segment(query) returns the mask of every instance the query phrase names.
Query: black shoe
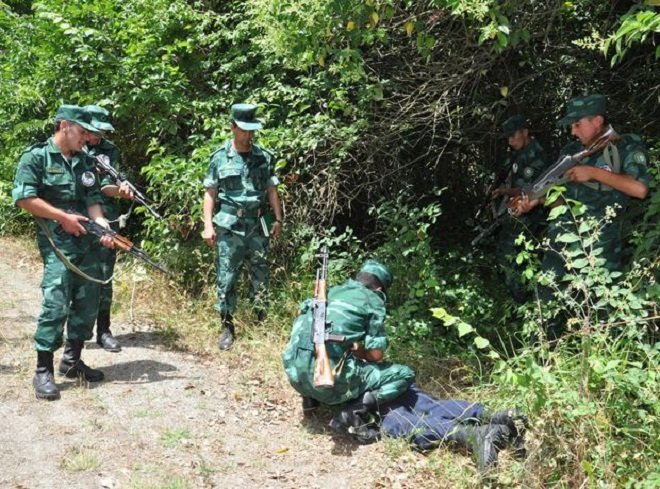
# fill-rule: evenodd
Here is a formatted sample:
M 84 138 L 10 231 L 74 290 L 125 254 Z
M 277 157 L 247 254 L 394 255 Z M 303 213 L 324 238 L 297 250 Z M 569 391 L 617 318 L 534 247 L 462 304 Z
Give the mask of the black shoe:
M 223 330 L 220 336 L 218 341 L 218 345 L 219 349 L 223 350 L 227 350 L 233 345 L 234 341 L 234 328 L 226 326 Z
M 45 367 L 38 367 L 33 378 L 33 386 L 35 390 L 36 399 L 55 400 L 60 399 L 60 393 L 55 383 L 53 373 Z
M 89 382 L 98 382 L 104 380 L 104 374 L 101 370 L 93 369 L 86 365 L 80 358 L 72 363 L 70 363 L 63 358 L 59 365 L 59 373 L 68 378 L 83 378 Z
M 514 408 L 496 412 L 484 419 L 491 424 L 499 424 L 507 426 L 510 432 L 510 445 L 513 450 L 514 457 L 522 459 L 526 457 L 525 438 L 526 431 L 529 427 L 528 418 L 519 410 Z
M 109 330 L 98 334 L 97 337 L 96 343 L 100 346 L 105 350 L 111 352 L 121 352 L 121 347 L 119 343 Z
M 506 425 L 489 424 L 484 426 L 463 426 L 453 431 L 446 439 L 448 441 L 472 453 L 476 460 L 480 472 L 483 474 L 496 465 L 499 451 L 505 447 L 510 441 L 510 431 Z
M 310 415 L 313 412 L 320 406 L 320 402 L 314 398 L 308 397 L 302 397 L 302 402 L 303 414 L 306 416 Z

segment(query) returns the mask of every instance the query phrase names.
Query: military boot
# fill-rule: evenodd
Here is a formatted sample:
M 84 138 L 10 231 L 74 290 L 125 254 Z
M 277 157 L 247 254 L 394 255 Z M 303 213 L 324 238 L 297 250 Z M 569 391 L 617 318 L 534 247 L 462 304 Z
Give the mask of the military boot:
M 119 343 L 110 331 L 110 310 L 106 311 L 99 311 L 97 318 L 97 336 L 96 343 L 105 350 L 111 352 L 117 352 L 121 351 L 121 347 Z
M 377 410 L 377 402 L 373 393 L 369 391 L 364 394 L 360 400 L 348 406 L 339 412 L 329 423 L 329 427 L 335 431 L 341 433 L 348 433 L 361 443 L 371 443 L 377 441 L 380 436 L 380 431 L 377 427 L 376 419 L 378 415 Z
M 504 425 L 508 427 L 510 432 L 510 445 L 516 458 L 522 458 L 526 457 L 525 438 L 526 431 L 529 426 L 527 417 L 519 409 L 512 408 L 485 415 L 480 418 L 481 423 L 488 423 L 498 425 Z
M 307 397 L 303 396 L 302 401 L 303 415 L 306 417 L 310 416 L 313 412 L 317 410 L 320 405 L 319 401 L 311 397 Z
M 38 351 L 37 367 L 33 379 L 33 386 L 35 390 L 36 399 L 55 400 L 60 398 L 60 394 L 54 380 L 53 352 Z
M 68 378 L 83 378 L 89 382 L 98 382 L 104 379 L 104 375 L 102 371 L 90 368 L 81 359 L 81 352 L 85 342 L 81 340 L 67 340 L 65 344 L 63 355 L 59 367 L 59 373 Z
M 496 465 L 499 451 L 505 447 L 509 442 L 510 434 L 509 428 L 504 425 L 491 424 L 483 426 L 473 426 L 467 425 L 456 428 L 444 439 L 449 442 L 462 449 L 464 449 L 471 453 L 475 458 L 480 472 L 484 473 L 488 470 Z
M 220 336 L 218 341 L 218 345 L 219 349 L 223 350 L 227 350 L 233 345 L 235 334 L 235 327 L 234 327 L 232 315 L 228 313 L 223 313 L 222 318 L 223 330 Z

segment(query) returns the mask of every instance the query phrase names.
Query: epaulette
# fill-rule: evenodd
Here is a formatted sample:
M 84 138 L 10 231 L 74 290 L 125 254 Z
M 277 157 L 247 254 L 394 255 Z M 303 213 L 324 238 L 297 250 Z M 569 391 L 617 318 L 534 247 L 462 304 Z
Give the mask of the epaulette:
M 25 148 L 22 154 L 28 153 L 35 149 L 43 148 L 47 146 L 47 141 L 43 141 L 43 142 L 36 143 L 32 145 Z

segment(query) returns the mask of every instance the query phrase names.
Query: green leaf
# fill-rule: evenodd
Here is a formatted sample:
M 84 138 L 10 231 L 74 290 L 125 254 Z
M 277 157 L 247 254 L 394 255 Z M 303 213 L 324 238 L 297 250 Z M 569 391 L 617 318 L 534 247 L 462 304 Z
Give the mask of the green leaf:
M 474 331 L 473 327 L 469 324 L 462 321 L 461 321 L 458 326 L 458 337 L 462 337 Z
M 559 205 L 558 207 L 552 208 L 548 216 L 548 220 L 554 220 L 558 218 L 560 216 L 566 213 L 568 209 L 566 205 Z
M 490 344 L 489 340 L 485 338 L 478 336 L 474 338 L 474 342 L 475 346 L 479 349 L 483 349 L 487 348 Z

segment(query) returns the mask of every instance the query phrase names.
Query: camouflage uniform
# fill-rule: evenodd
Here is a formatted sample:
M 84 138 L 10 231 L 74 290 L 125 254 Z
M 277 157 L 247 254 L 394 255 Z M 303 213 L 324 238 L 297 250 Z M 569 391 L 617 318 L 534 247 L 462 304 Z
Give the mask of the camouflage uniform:
M 619 270 L 622 266 L 621 261 L 622 244 L 621 225 L 629 201 L 632 197 L 596 181 L 581 183 L 565 183 L 565 198 L 582 202 L 586 209 L 585 217 L 591 217 L 600 220 L 604 218 L 608 207 L 615 207 L 616 217 L 601 228 L 598 241 L 591 247 L 603 249 L 599 257 L 605 259 L 605 267 L 611 271 Z M 648 186 L 650 179 L 646 164 L 648 160 L 647 150 L 640 137 L 634 134 L 625 134 L 615 143 L 611 143 L 602 151 L 582 159 L 579 165 L 587 165 L 627 175 Z M 567 272 L 563 258 L 559 252 L 563 250 L 569 253 L 578 243 L 566 245 L 558 241 L 559 235 L 576 231 L 572 216 L 567 212 L 549 223 L 548 234 L 552 249 L 545 252 L 541 265 L 543 272 L 552 272 L 555 277 L 555 282 L 559 283 Z M 560 121 L 560 125 L 569 125 L 586 116 L 605 115 L 605 97 L 598 95 L 574 98 L 569 102 L 567 115 Z M 557 338 L 563 329 L 563 321 L 561 315 L 548 323 L 548 337 Z M 561 156 L 574 154 L 585 149 L 581 142 L 577 141 L 568 144 L 561 150 Z M 546 303 L 553 298 L 552 289 L 542 286 L 538 290 L 539 299 Z
M 328 389 L 314 389 L 313 384 L 313 375 L 315 364 L 315 347 L 313 341 L 313 320 L 312 301 L 308 300 L 302 303 L 300 313 L 294 323 L 289 343 L 282 357 L 286 373 L 292 386 L 303 396 L 315 399 L 323 404 L 336 405 L 357 399 L 365 392 L 372 391 L 378 403 L 394 399 L 405 392 L 414 379 L 414 373 L 409 367 L 398 364 L 365 362 L 349 354 L 340 372 L 336 375 L 334 388 Z M 344 343 L 327 343 L 326 348 L 333 369 L 348 350 L 354 342 L 363 342 L 366 350 L 386 350 L 389 342 L 383 324 L 386 312 L 384 292 L 372 290 L 355 280 L 349 280 L 342 285 L 330 288 L 328 293 L 327 320 L 332 334 L 346 335 Z
M 496 258 L 505 271 L 505 281 L 507 286 L 517 300 L 521 300 L 525 294 L 520 280 L 522 268 L 513 261 L 517 253 L 515 242 L 520 234 L 526 232 L 536 236 L 540 231 L 544 218 L 544 211 L 540 208 L 536 208 L 526 215 L 516 218 L 510 218 L 504 221 L 497 238 Z M 512 188 L 526 188 L 548 167 L 548 160 L 544 150 L 535 139 L 531 139 L 527 146 L 518 151 L 513 151 L 507 159 L 505 164 L 511 167 Z
M 88 147 L 90 156 L 104 155 L 108 156 L 111 165 L 117 170 L 120 162 L 120 152 L 117 146 L 107 139 L 102 139 L 100 144 Z M 97 251 L 101 273 L 101 278 L 106 280 L 113 276 L 116 259 L 116 251 L 113 249 L 106 248 L 98 244 Z M 114 221 L 118 220 L 119 214 L 115 199 L 102 194 L 102 206 L 104 215 L 111 224 L 113 230 L 118 231 L 118 226 Z M 112 281 L 108 284 L 101 286 L 99 309 L 99 314 L 110 311 L 112 302 L 113 294 Z M 97 176 L 99 187 L 102 188 L 109 185 L 116 185 L 115 181 L 107 174 L 98 173 Z
M 44 265 L 44 271 L 42 284 L 43 300 L 34 338 L 36 351 L 53 352 L 62 345 L 64 324 L 67 323 L 67 339 L 84 341 L 91 338 L 98 308 L 99 285 L 84 279 L 67 269 L 56 255 L 43 229 L 37 229 L 37 242 Z M 40 197 L 59 209 L 71 210 L 86 216 L 88 206 L 102 202 L 102 198 L 95 177 L 95 168 L 91 159 L 81 153 L 74 154 L 70 164 L 62 155 L 60 150 L 53 142 L 53 138 L 49 138 L 47 142 L 28 148 L 21 157 L 17 168 L 12 196 L 14 202 L 31 197 Z M 44 220 L 55 245 L 72 263 L 85 273 L 94 277 L 99 277 L 99 269 L 95 254 L 96 238 L 88 234 L 76 237 L 59 229 L 56 221 Z
M 607 208 L 619 206 L 616 210 L 617 217 L 602 228 L 598 241 L 593 247 L 604 249 L 600 257 L 606 259 L 605 266 L 611 271 L 621 269 L 622 238 L 621 233 L 622 220 L 631 197 L 623 193 L 596 182 L 588 182 L 584 184 L 570 182 L 565 184 L 566 189 L 565 198 L 580 201 L 586 206 L 586 216 L 603 219 Z M 651 180 L 646 165 L 648 157 L 646 148 L 640 137 L 634 134 L 624 134 L 615 146 L 620 158 L 620 172 L 632 177 L 648 186 Z M 568 232 L 575 232 L 575 225 L 568 213 L 549 223 L 548 234 L 554 249 L 560 250 L 564 247 L 556 241 L 559 235 Z M 553 271 L 559 280 L 566 274 L 563 258 L 556 252 L 551 250 L 545 253 L 542 266 L 543 271 Z M 609 169 L 609 171 L 614 171 L 612 158 L 615 150 L 610 148 L 607 162 L 603 152 L 588 157 L 582 160 L 580 164 Z M 579 142 L 574 142 L 565 146 L 561 152 L 561 156 L 574 154 L 586 148 Z
M 237 153 L 231 141 L 227 141 L 219 150 L 212 154 L 209 168 L 204 181 L 204 187 L 217 190 L 217 199 L 219 210 L 212 220 L 218 229 L 217 246 L 217 288 L 218 298 L 216 309 L 223 314 L 233 314 L 236 308 L 236 284 L 243 263 L 246 259 L 250 264 L 250 298 L 255 299 L 260 292 L 267 288 L 268 274 L 267 250 L 269 238 L 264 232 L 260 217 L 265 213 L 267 195 L 267 187 L 280 184 L 274 173 L 273 155 L 253 143 L 250 153 L 245 154 Z

